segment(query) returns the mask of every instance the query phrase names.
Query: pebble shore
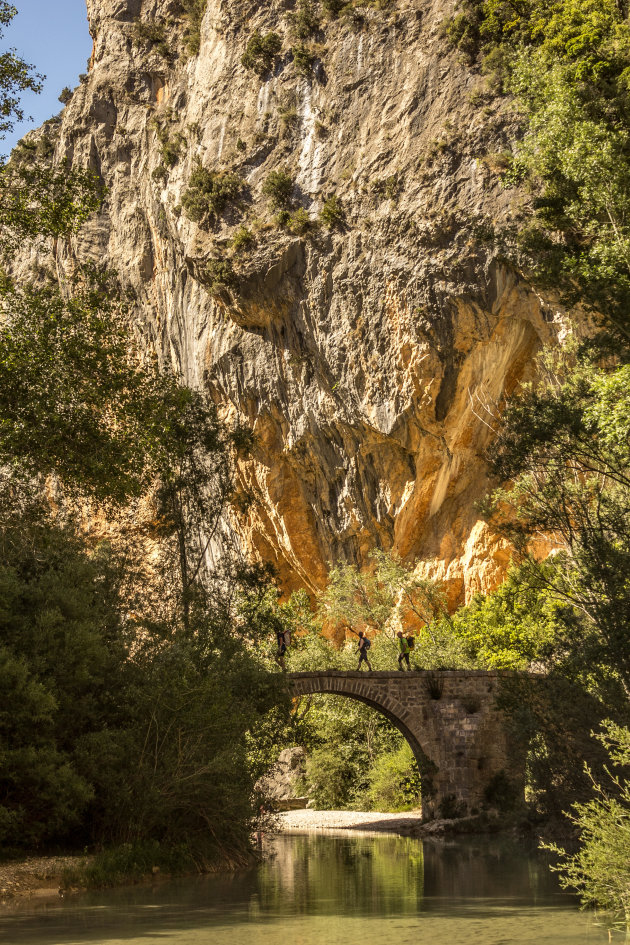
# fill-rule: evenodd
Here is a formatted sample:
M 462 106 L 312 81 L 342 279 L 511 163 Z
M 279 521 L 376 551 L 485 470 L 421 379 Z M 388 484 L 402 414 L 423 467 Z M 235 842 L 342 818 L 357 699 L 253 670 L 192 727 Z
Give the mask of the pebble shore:
M 282 833 L 334 830 L 386 833 L 391 833 L 409 836 L 419 835 L 427 829 L 422 827 L 421 811 L 413 811 L 402 813 L 391 813 L 352 811 L 321 811 L 304 809 L 283 812 L 277 815 L 278 828 Z
M 30 857 L 24 860 L 0 863 L 0 905 L 6 905 L 14 900 L 26 897 L 53 897 L 61 894 L 60 885 L 63 871 L 68 868 L 72 868 L 86 861 L 84 856 L 54 856 L 50 857 Z

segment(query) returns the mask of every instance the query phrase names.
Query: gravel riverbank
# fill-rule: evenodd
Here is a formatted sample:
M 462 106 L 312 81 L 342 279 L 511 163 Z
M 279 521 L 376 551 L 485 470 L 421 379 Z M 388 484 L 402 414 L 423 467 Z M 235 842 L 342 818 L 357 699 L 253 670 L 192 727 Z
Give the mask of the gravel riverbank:
M 279 831 L 283 833 L 334 830 L 386 833 L 393 833 L 408 836 L 419 836 L 427 830 L 423 827 L 420 810 L 401 813 L 392 813 L 349 811 L 320 811 L 303 809 L 283 812 L 277 815 Z
M 30 857 L 26 859 L 0 863 L 0 906 L 5 906 L 18 899 L 29 897 L 55 897 L 60 895 L 61 877 L 65 869 L 75 867 L 85 862 L 85 856 L 53 856 L 51 857 Z

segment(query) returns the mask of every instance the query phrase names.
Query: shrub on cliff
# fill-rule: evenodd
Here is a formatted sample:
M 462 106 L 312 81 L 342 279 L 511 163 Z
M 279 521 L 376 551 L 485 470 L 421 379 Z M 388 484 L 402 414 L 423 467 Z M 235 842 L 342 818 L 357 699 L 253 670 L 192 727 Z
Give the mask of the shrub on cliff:
M 336 19 L 346 5 L 345 0 L 322 0 L 322 8 L 325 14 L 331 19 Z
M 170 54 L 170 50 L 167 42 L 166 25 L 163 21 L 154 19 L 146 20 L 142 20 L 138 18 L 135 22 L 131 35 L 133 42 L 137 45 L 146 45 L 157 50 L 164 58 L 168 58 Z
M 207 0 L 179 0 L 180 4 L 183 9 L 187 24 L 184 38 L 185 42 L 185 47 L 188 53 L 193 56 L 198 54 L 200 48 L 201 36 L 201 25 L 207 6 Z
M 330 196 L 332 197 L 327 198 L 323 205 L 319 215 L 321 222 L 330 229 L 333 229 L 342 226 L 345 220 L 345 214 L 341 200 L 335 195 Z
M 221 216 L 228 203 L 235 201 L 241 192 L 243 184 L 241 178 L 236 174 L 226 171 L 212 171 L 199 164 L 192 173 L 189 179 L 188 186 L 182 197 L 182 208 L 187 217 L 194 222 L 200 223 L 207 219 L 215 219 Z
M 277 209 L 286 208 L 290 206 L 294 183 L 293 179 L 286 169 L 282 169 L 270 171 L 263 184 L 262 191 L 263 195 L 267 197 L 272 209 Z
M 287 13 L 287 19 L 289 23 L 291 32 L 294 37 L 299 40 L 307 40 L 311 37 L 316 34 L 319 29 L 319 20 L 314 7 L 310 0 L 299 0 L 295 12 Z
M 276 32 L 267 33 L 263 36 L 256 30 L 248 40 L 246 50 L 241 59 L 241 63 L 244 67 L 253 71 L 261 77 L 263 77 L 270 72 L 276 57 L 282 47 L 282 41 Z
M 300 75 L 307 77 L 311 74 L 313 68 L 313 64 L 315 60 L 315 56 L 307 45 L 299 43 L 292 47 L 292 52 L 294 65 L 296 72 Z

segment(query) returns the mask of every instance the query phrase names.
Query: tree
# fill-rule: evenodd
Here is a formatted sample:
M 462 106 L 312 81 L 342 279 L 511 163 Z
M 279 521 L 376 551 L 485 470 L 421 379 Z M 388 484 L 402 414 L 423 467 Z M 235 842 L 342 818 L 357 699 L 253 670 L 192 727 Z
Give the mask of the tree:
M 511 489 L 497 492 L 494 502 L 498 524 L 510 538 L 523 558 L 528 581 L 533 588 L 552 595 L 565 606 L 557 610 L 561 632 L 556 647 L 558 653 L 563 648 L 574 665 L 580 664 L 583 676 L 605 688 L 613 677 L 619 680 L 627 698 L 630 693 L 630 651 L 628 629 L 630 614 L 630 457 L 628 434 L 628 408 L 630 404 L 630 375 L 626 365 L 609 372 L 596 368 L 589 360 L 572 358 L 569 351 L 547 357 L 540 384 L 526 391 L 507 408 L 491 456 L 494 471 L 501 479 L 513 482 Z M 543 564 L 527 552 L 532 536 L 543 536 L 555 546 L 557 552 Z
M 79 266 L 72 281 L 37 272 L 37 284 L 15 284 L 5 275 L 2 280 L 0 338 L 0 678 L 14 706 L 0 713 L 0 845 L 30 846 L 52 842 L 128 844 L 149 867 L 164 860 L 201 868 L 217 860 L 243 863 L 248 856 L 257 769 L 248 763 L 248 734 L 283 697 L 257 647 L 267 628 L 267 576 L 232 557 L 219 572 L 210 566 L 209 547 L 219 532 L 232 486 L 232 451 L 247 444 L 247 434 L 224 428 L 207 396 L 184 386 L 145 352 L 131 329 L 125 296 L 114 275 Z M 9 262 L 20 241 L 37 240 L 42 255 L 81 226 L 102 201 L 103 189 L 90 172 L 40 163 L 55 149 L 23 146 L 18 156 L 0 169 L 0 220 L 4 258 Z
M 403 564 L 396 556 L 376 550 L 370 556 L 374 564 L 371 570 L 360 571 L 356 566 L 343 564 L 331 569 L 326 590 L 319 596 L 318 607 L 319 620 L 328 622 L 333 626 L 345 627 L 357 633 L 360 629 L 367 630 L 389 631 L 389 635 L 393 637 L 395 620 L 400 620 L 404 627 L 408 622 L 428 626 L 446 611 L 444 594 L 440 584 L 415 573 L 414 567 Z
M 110 499 L 120 503 L 145 491 L 158 472 L 153 457 L 160 441 L 159 418 L 167 386 L 153 361 L 141 357 L 136 342 L 124 321 L 125 309 L 101 276 L 89 270 L 80 273 L 70 291 L 55 284 L 5 289 L 0 298 L 0 455 L 5 466 L 34 477 L 55 474 L 68 492 L 81 492 L 100 500 Z
M 38 92 L 42 89 L 42 77 L 33 72 L 33 68 L 17 55 L 13 49 L 0 54 L 0 137 L 12 130 L 14 121 L 20 121 L 24 118 L 20 103 L 20 93 L 26 90 Z M 5 0 L 0 0 L 0 39 L 4 36 L 4 29 L 9 25 L 17 13 L 16 8 Z
M 608 771 L 609 784 L 613 789 L 613 794 L 599 783 L 594 783 L 595 797 L 586 803 L 575 805 L 571 819 L 579 831 L 582 845 L 577 853 L 570 855 L 563 849 L 553 844 L 546 847 L 561 856 L 560 865 L 556 867 L 563 887 L 577 890 L 584 905 L 600 906 L 626 927 L 630 926 L 630 862 L 628 856 L 630 845 L 630 781 L 621 775 L 615 775 Z M 597 739 L 606 747 L 613 766 L 630 766 L 630 730 L 608 722 Z

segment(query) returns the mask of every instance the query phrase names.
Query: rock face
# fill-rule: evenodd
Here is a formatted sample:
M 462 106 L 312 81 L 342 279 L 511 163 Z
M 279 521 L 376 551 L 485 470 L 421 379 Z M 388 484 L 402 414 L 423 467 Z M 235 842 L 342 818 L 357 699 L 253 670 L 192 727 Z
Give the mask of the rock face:
M 448 0 L 399 0 L 350 8 L 338 19 L 324 20 L 309 40 L 313 64 L 303 76 L 294 60 L 290 0 L 208 0 L 196 56 L 183 52 L 187 18 L 176 0 L 87 0 L 94 48 L 89 71 L 52 131 L 56 158 L 92 166 L 109 188 L 103 210 L 69 243 L 56 246 L 58 267 L 88 257 L 115 269 L 133 297 L 148 340 L 193 384 L 207 387 L 227 417 L 246 418 L 256 433 L 255 450 L 239 467 L 240 487 L 254 498 L 246 513 L 234 512 L 234 525 L 247 549 L 278 566 L 284 589 L 322 587 L 330 561 L 366 562 L 372 548 L 392 549 L 405 558 L 419 558 L 426 573 L 445 579 L 452 605 L 496 584 L 505 569 L 506 552 L 489 533 L 474 506 L 489 486 L 482 454 L 492 435 L 492 405 L 532 370 L 532 358 L 560 315 L 500 262 L 492 245 L 480 238 L 479 220 L 508 223 L 520 196 L 500 182 L 497 157 L 514 129 L 507 107 L 482 91 L 482 82 L 448 50 L 439 27 L 451 10 Z M 241 178 L 240 193 L 214 217 L 192 222 L 180 204 L 198 163 L 211 172 L 229 171 Z M 269 172 L 283 169 L 293 180 L 291 213 L 302 206 L 312 222 L 280 227 L 262 189 Z M 264 77 L 242 66 L 241 58 L 254 31 L 278 33 L 284 45 Z M 324 202 L 336 195 L 344 213 L 330 229 L 317 221 Z M 136 18 L 161 30 L 161 43 L 141 37 Z M 254 241 L 235 249 L 233 237 L 244 224 Z
M 305 750 L 300 746 L 281 750 L 276 762 L 264 776 L 255 784 L 255 789 L 270 798 L 274 803 L 274 807 L 278 810 L 296 810 L 306 808 L 309 801 L 308 797 L 297 796 L 296 787 L 299 781 L 304 776 L 306 757 Z

